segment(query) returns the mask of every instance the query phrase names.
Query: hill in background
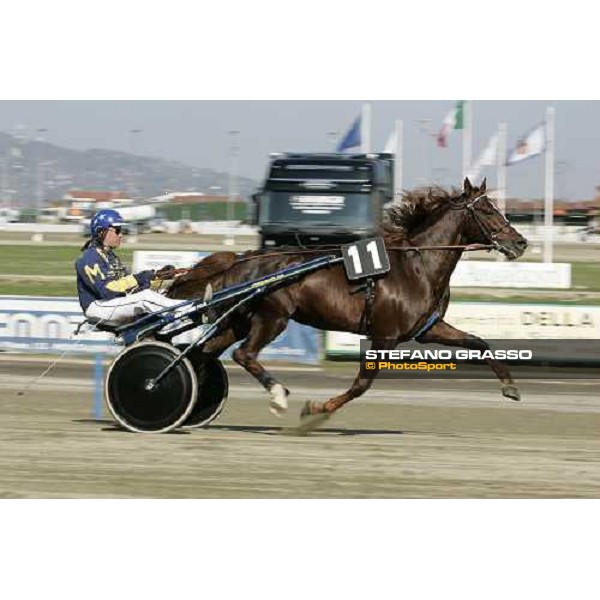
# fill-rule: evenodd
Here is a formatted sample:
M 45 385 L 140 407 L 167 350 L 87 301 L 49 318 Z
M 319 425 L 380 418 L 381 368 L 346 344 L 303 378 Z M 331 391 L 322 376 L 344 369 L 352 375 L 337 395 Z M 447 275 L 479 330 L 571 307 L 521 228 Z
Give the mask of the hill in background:
M 0 131 L 0 203 L 23 207 L 35 205 L 37 199 L 45 201 L 59 199 L 71 189 L 88 189 L 118 191 L 126 191 L 134 198 L 146 198 L 174 191 L 193 191 L 208 194 L 227 195 L 229 174 L 209 169 L 194 167 L 178 162 L 103 149 L 73 150 L 40 141 L 22 139 Z M 243 177 L 238 177 L 238 193 L 243 198 L 249 197 L 257 188 L 259 182 Z

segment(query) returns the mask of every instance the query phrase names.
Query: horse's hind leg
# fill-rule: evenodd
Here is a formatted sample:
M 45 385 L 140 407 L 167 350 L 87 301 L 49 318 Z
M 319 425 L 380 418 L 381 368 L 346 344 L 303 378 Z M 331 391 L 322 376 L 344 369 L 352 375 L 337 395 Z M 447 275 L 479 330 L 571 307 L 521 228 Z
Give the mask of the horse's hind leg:
M 203 352 L 217 358 L 228 348 L 238 341 L 245 338 L 247 336 L 250 329 L 250 322 L 236 322 L 235 324 L 231 324 L 221 330 L 203 346 Z
M 342 394 L 331 398 L 325 402 L 307 401 L 302 409 L 301 416 L 302 423 L 300 427 L 300 431 L 308 431 L 314 429 L 333 413 L 353 399 L 362 395 L 370 388 L 377 374 L 377 370 L 366 369 L 362 364 L 360 369 L 350 388 Z M 393 349 L 396 345 L 396 340 L 390 339 L 375 339 L 372 344 L 371 349 L 376 350 L 384 350 Z
M 269 410 L 277 416 L 281 416 L 288 408 L 287 400 L 288 390 L 277 380 L 258 362 L 257 357 L 260 351 L 286 329 L 289 317 L 285 316 L 279 316 L 271 314 L 255 314 L 252 319 L 252 323 L 248 337 L 233 353 L 233 359 L 249 373 L 260 382 L 270 395 Z
M 444 345 L 484 351 L 490 349 L 489 344 L 484 340 L 474 335 L 459 330 L 445 322 L 441 320 L 433 325 L 430 329 L 416 340 L 420 343 L 438 343 Z M 502 395 L 516 401 L 521 399 L 519 390 L 508 369 L 503 363 L 491 358 L 486 358 L 485 361 L 490 367 L 502 383 Z

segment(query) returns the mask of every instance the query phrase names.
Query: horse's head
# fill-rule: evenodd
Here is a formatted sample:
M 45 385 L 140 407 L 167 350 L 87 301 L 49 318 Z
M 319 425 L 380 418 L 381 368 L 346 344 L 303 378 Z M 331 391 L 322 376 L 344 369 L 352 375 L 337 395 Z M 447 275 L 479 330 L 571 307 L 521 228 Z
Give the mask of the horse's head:
M 486 178 L 479 187 L 473 186 L 467 177 L 465 178 L 463 191 L 459 198 L 453 199 L 453 208 L 468 211 L 465 231 L 470 243 L 490 244 L 507 256 L 509 260 L 517 259 L 523 254 L 528 244 L 526 239 L 513 228 L 509 222 L 486 195 Z

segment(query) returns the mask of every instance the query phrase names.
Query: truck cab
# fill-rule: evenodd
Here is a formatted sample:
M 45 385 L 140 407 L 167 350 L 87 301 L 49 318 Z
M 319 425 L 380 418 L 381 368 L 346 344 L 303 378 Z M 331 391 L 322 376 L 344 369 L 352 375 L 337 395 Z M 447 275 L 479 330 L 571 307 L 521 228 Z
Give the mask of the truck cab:
M 266 177 L 260 189 L 253 197 L 255 204 L 254 222 L 259 228 L 261 249 L 286 245 L 309 246 L 346 243 L 374 235 L 381 222 L 384 204 L 393 201 L 393 154 L 340 154 L 288 153 L 272 155 Z

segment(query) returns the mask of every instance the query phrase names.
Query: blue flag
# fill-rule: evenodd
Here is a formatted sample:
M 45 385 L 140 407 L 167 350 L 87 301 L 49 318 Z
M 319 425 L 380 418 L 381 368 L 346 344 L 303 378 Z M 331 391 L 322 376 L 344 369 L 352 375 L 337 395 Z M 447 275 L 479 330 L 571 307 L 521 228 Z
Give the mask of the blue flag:
M 361 145 L 361 114 L 355 120 L 350 128 L 344 137 L 338 145 L 336 151 L 338 152 L 342 152 L 348 149 L 362 146 Z

